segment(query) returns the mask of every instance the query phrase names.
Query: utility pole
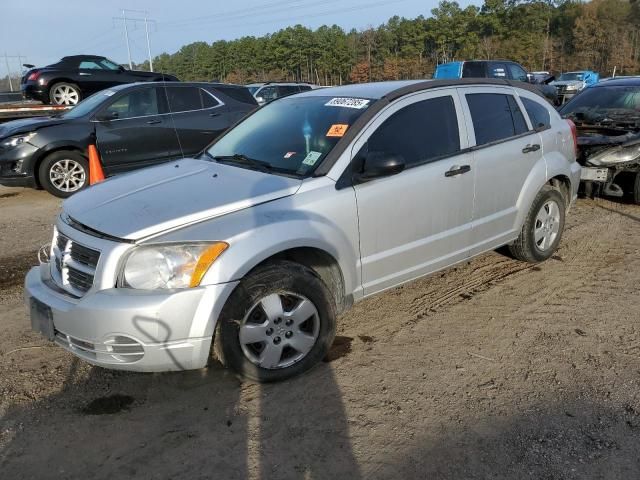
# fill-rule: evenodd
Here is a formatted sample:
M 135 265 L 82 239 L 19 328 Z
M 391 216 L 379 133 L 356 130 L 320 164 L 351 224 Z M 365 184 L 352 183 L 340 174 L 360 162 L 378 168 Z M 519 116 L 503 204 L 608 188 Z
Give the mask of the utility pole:
M 4 58 L 5 56 L 5 61 L 7 73 L 7 77 L 9 82 L 10 87 L 10 91 L 13 92 L 13 86 L 11 78 L 11 73 L 9 65 L 8 56 L 6 52 L 5 51 Z
M 129 41 L 128 34 L 127 19 L 125 14 L 125 10 L 123 8 L 122 13 L 122 18 L 124 26 L 125 38 L 126 43 L 127 47 L 128 58 L 130 69 L 131 70 L 133 70 L 131 54 Z
M 127 49 L 130 69 L 133 69 L 129 42 L 128 29 L 127 23 L 131 21 L 134 22 L 134 28 L 138 22 L 144 23 L 146 37 L 147 49 L 150 69 L 153 73 L 153 67 L 150 44 L 149 29 L 149 23 L 153 22 L 155 24 L 155 20 L 148 18 L 149 11 L 122 9 L 122 17 L 114 17 L 114 20 L 121 21 L 124 23 L 125 39 L 127 45 Z M 138 18 L 126 17 L 130 13 L 139 13 L 143 14 L 143 18 Z

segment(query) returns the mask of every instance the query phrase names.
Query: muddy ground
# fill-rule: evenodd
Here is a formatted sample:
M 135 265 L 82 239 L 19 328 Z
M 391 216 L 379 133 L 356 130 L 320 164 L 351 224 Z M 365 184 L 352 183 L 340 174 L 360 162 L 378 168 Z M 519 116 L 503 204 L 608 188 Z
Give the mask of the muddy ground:
M 391 478 L 640 479 L 640 207 L 607 200 L 581 200 L 571 213 L 560 250 L 551 260 L 536 266 L 521 264 L 494 252 L 470 263 L 393 290 L 358 305 L 340 320 L 339 336 L 328 360 L 305 376 L 283 383 L 265 386 L 242 384 L 218 365 L 199 371 L 165 374 L 119 373 L 89 366 L 31 333 L 22 300 L 21 282 L 27 267 L 35 262 L 35 250 L 50 237 L 50 226 L 60 203 L 41 191 L 0 189 L 0 479 L 90 478 L 95 479 L 207 479 L 366 479 Z

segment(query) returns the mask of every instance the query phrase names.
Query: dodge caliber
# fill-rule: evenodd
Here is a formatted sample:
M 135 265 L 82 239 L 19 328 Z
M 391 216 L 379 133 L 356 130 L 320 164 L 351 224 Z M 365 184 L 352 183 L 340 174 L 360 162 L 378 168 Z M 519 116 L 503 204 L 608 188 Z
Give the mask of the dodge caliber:
M 537 92 L 501 79 L 385 82 L 314 90 L 277 100 L 251 114 L 205 149 L 198 158 L 180 160 L 108 180 L 66 200 L 41 264 L 30 271 L 25 281 L 32 328 L 70 352 L 97 366 L 138 371 L 164 371 L 202 368 L 214 357 L 246 378 L 259 381 L 281 380 L 308 370 L 325 356 L 335 336 L 337 316 L 364 298 L 505 245 L 514 257 L 530 263 L 549 259 L 560 243 L 567 211 L 576 197 L 580 176 L 571 124 L 561 118 Z

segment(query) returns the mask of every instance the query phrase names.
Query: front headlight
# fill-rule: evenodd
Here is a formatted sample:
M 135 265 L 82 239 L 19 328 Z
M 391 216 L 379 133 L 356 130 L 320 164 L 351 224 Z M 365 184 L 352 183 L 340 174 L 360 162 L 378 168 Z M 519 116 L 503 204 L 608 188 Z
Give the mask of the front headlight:
M 587 160 L 588 164 L 596 166 L 617 164 L 631 162 L 640 159 L 640 143 L 625 147 L 620 146 L 614 149 L 610 149 L 595 155 Z
M 191 288 L 199 285 L 204 275 L 216 259 L 228 248 L 228 244 L 224 242 L 217 242 L 213 243 L 183 244 L 171 244 L 136 247 L 127 258 L 122 277 L 123 286 L 138 289 L 152 290 L 157 289 Z
M 15 147 L 27 142 L 33 138 L 36 134 L 36 132 L 30 132 L 30 133 L 13 136 L 6 139 L 2 141 L 1 145 L 6 148 Z
M 578 85 L 570 84 L 571 85 L 567 85 L 566 88 L 567 91 L 574 91 L 578 90 Z

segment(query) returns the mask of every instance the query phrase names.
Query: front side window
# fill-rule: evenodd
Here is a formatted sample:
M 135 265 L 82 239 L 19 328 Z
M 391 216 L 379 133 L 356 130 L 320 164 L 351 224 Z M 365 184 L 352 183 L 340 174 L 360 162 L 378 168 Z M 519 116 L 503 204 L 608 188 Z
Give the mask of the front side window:
M 301 97 L 287 97 L 264 106 L 248 117 L 222 137 L 207 150 L 207 156 L 244 167 L 251 167 L 247 161 L 233 160 L 240 156 L 255 160 L 254 165 L 260 164 L 274 173 L 280 172 L 293 175 L 304 176 L 310 175 L 373 102 L 371 99 L 353 98 L 337 98 L 321 96 L 305 96 Z
M 79 67 L 81 69 L 101 69 L 101 66 L 96 63 L 97 62 L 91 61 L 84 61 L 80 62 Z
M 516 64 L 508 64 L 508 67 L 511 78 L 518 81 L 527 82 L 528 79 L 526 71 L 518 65 Z
M 263 88 L 258 92 L 257 97 L 261 97 L 263 102 L 269 102 L 278 98 L 278 94 L 275 86 L 268 86 Z
M 525 97 L 521 97 L 522 102 L 534 128 L 538 130 L 541 130 L 546 128 L 550 128 L 550 122 L 551 124 L 550 115 L 548 109 L 539 103 Z
M 523 116 L 518 107 L 513 96 L 505 94 L 485 93 L 465 94 L 470 111 L 476 139 L 476 145 L 482 145 L 506 139 L 525 132 L 528 130 Z
M 423 163 L 460 151 L 460 143 L 457 118 L 454 102 L 450 95 L 421 101 L 403 108 L 386 120 L 368 139 L 366 147 L 369 152 L 380 152 L 397 154 L 402 156 L 407 166 Z
M 462 77 L 467 78 L 483 78 L 486 76 L 485 69 L 485 63 L 479 62 L 470 61 L 464 63 L 462 71 Z
M 156 88 L 141 88 L 128 93 L 117 99 L 110 105 L 106 108 L 105 113 L 109 115 L 117 114 L 117 118 L 122 119 L 155 115 L 159 113 Z
M 170 112 L 174 113 L 199 110 L 216 106 L 218 103 L 212 96 L 200 88 L 196 87 L 186 87 L 170 86 L 164 88 L 166 94 Z

